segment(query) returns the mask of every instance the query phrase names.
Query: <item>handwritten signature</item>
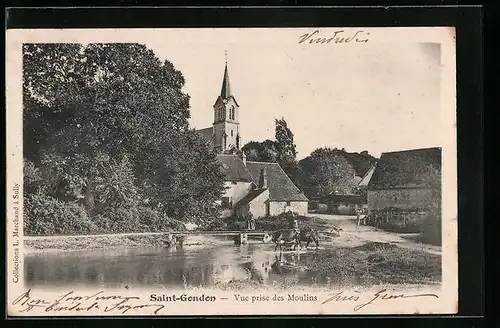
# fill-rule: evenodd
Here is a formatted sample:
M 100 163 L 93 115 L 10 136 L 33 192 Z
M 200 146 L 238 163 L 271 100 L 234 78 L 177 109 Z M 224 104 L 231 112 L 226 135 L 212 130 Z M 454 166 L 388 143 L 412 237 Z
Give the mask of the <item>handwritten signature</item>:
M 402 299 L 424 297 L 432 297 L 439 298 L 438 295 L 429 293 L 416 294 L 412 294 L 408 295 L 403 293 L 396 294 L 392 294 L 387 291 L 387 289 L 383 289 L 373 294 L 373 297 L 367 302 L 361 303 L 354 306 L 353 310 L 358 311 L 363 308 L 377 301 L 390 300 Z M 322 302 L 322 304 L 333 302 L 358 302 L 361 297 L 361 293 L 356 291 L 352 294 L 347 295 L 342 291 L 332 295 L 331 297 Z
M 343 30 L 338 30 L 327 36 L 321 36 L 321 32 L 319 30 L 315 30 L 315 31 L 301 35 L 298 42 L 300 44 L 304 43 L 315 44 L 326 44 L 333 43 L 337 44 L 358 43 L 366 43 L 370 40 L 368 37 L 370 33 L 359 30 L 354 33 L 350 32 L 346 32 Z
M 162 304 L 148 304 L 137 302 L 141 299 L 136 296 L 125 296 L 113 294 L 108 294 L 102 291 L 86 296 L 78 295 L 73 291 L 68 292 L 60 296 L 55 300 L 48 300 L 44 298 L 34 298 L 31 294 L 31 289 L 28 290 L 15 299 L 12 304 L 21 306 L 20 312 L 28 312 L 36 308 L 44 308 L 44 312 L 60 312 L 65 311 L 88 312 L 92 310 L 101 310 L 104 312 L 117 312 L 124 314 L 130 311 L 148 309 L 154 310 L 152 314 L 157 314 L 166 306 Z

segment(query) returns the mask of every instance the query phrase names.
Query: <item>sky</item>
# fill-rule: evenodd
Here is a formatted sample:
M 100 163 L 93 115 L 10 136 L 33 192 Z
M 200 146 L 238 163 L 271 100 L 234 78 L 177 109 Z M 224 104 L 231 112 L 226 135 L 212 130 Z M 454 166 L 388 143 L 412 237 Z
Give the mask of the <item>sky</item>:
M 213 106 L 221 88 L 226 52 L 232 92 L 240 106 L 240 129 L 243 143 L 274 138 L 274 119 L 284 117 L 294 135 L 299 159 L 306 157 L 317 147 L 335 147 L 358 152 L 365 150 L 378 158 L 382 152 L 408 149 L 443 146 L 440 133 L 441 123 L 440 79 L 441 53 L 439 43 L 398 42 L 370 40 L 366 43 L 332 44 L 309 44 L 296 42 L 305 30 L 286 29 L 274 30 L 250 29 L 207 29 L 202 31 L 177 30 L 165 32 L 161 38 L 147 38 L 145 44 L 162 60 L 168 59 L 184 75 L 186 82 L 183 91 L 190 95 L 191 114 L 190 125 L 198 129 L 211 126 L 213 119 Z

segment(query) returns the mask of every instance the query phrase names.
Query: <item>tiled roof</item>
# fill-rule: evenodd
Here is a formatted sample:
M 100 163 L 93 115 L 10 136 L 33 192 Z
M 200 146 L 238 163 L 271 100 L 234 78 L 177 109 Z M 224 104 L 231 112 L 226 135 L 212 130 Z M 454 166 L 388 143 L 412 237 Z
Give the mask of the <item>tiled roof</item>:
M 239 201 L 237 205 L 245 205 L 249 203 L 257 197 L 267 190 L 268 189 L 257 189 L 253 190 L 243 198 Z
M 226 181 L 247 182 L 253 182 L 252 176 L 250 174 L 247 168 L 244 164 L 241 158 L 237 155 L 220 154 L 216 156 L 218 161 L 221 164 L 223 172 L 224 172 Z
M 207 128 L 196 130 L 199 133 L 209 142 L 212 140 L 213 134 L 213 127 L 209 127 Z
M 426 148 L 424 149 L 418 149 L 402 151 L 382 153 L 381 157 L 377 165 L 368 185 L 368 189 L 386 189 L 409 188 L 425 188 L 434 187 L 439 184 L 441 173 L 441 148 Z
M 270 194 L 270 201 L 308 201 L 307 197 L 299 190 L 289 178 L 278 163 L 256 162 L 247 161 L 247 167 L 255 185 L 259 184 L 260 173 L 262 169 L 266 168 L 267 178 L 267 183 Z

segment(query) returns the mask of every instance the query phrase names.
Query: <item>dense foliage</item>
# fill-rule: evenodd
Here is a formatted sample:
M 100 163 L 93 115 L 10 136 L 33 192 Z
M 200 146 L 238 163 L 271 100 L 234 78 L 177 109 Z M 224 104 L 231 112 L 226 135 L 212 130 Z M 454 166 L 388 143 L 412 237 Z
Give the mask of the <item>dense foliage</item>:
M 377 161 L 378 160 L 367 152 L 369 151 L 363 151 L 359 153 L 355 152 L 348 152 L 344 149 L 334 149 L 334 151 L 340 155 L 344 156 L 353 168 L 355 171 L 357 176 L 362 177 L 369 171 L 372 166 L 374 166 Z
M 297 182 L 298 174 L 298 164 L 296 158 L 297 153 L 295 144 L 294 143 L 294 135 L 288 126 L 285 118 L 275 119 L 275 140 L 270 140 L 268 139 L 262 142 L 250 141 L 241 148 L 249 161 L 270 162 L 278 162 L 282 168 L 292 181 Z
M 190 221 L 203 224 L 208 222 L 220 212 L 215 203 L 223 191 L 223 177 L 214 154 L 210 152 L 200 135 L 189 129 L 189 96 L 183 93 L 184 78 L 169 61 L 161 62 L 152 51 L 139 44 L 24 44 L 23 51 L 24 154 L 25 160 L 26 234 L 76 233 L 98 231 L 112 232 L 158 230 L 180 226 L 180 222 Z
M 284 118 L 275 121 L 275 140 L 251 141 L 241 147 L 248 161 L 277 162 L 291 179 L 308 197 L 312 199 L 332 194 L 332 193 L 347 194 L 359 193 L 363 195 L 367 191 L 357 187 L 355 176 L 363 177 L 376 162 L 376 158 L 372 156 L 366 151 L 360 153 L 348 152 L 344 149 L 332 148 L 319 148 L 315 150 L 307 157 L 298 162 L 296 158 L 297 154 L 296 147 L 294 143 L 294 135 L 288 126 Z
M 354 179 L 355 174 L 354 170 L 345 157 L 338 153 L 335 149 L 325 148 L 318 148 L 311 153 L 311 155 L 303 159 L 299 162 L 300 170 L 300 175 L 299 184 L 301 188 L 310 199 L 330 195 L 335 193 L 342 194 L 352 194 L 357 184 Z

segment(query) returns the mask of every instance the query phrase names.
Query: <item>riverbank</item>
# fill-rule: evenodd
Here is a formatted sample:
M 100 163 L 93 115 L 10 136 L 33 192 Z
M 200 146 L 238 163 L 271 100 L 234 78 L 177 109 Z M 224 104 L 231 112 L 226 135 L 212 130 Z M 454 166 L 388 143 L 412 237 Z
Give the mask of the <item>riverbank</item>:
M 442 273 L 441 256 L 423 251 L 404 248 L 384 243 L 371 242 L 358 247 L 319 250 L 315 255 L 316 260 L 309 263 L 306 269 L 308 274 L 301 278 L 284 274 L 275 276 L 271 285 L 249 279 L 243 280 L 233 280 L 215 285 L 218 289 L 227 290 L 242 290 L 271 289 L 284 291 L 289 290 L 297 290 L 304 286 L 318 288 L 332 288 L 336 286 L 349 287 L 367 287 L 375 285 L 414 286 L 436 286 L 442 283 Z M 290 270 L 301 270 L 297 263 L 283 262 L 273 264 L 272 271 L 276 273 L 284 273 Z
M 115 234 L 103 235 L 81 236 L 52 236 L 30 239 L 29 237 L 24 239 L 24 249 L 26 254 L 42 252 L 62 252 L 103 249 L 124 248 L 157 247 L 172 247 L 182 242 L 175 236 L 169 233 L 143 234 Z

